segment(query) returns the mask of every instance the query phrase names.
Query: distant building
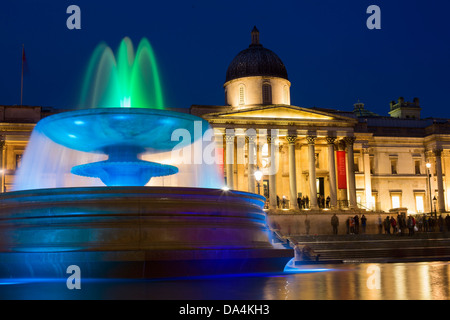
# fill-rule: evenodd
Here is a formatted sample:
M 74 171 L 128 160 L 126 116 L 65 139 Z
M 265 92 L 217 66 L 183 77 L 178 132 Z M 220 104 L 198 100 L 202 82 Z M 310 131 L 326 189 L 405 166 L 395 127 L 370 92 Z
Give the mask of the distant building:
M 368 110 L 358 100 L 352 111 L 318 108 L 307 108 L 291 105 L 289 81 L 286 68 L 278 55 L 260 45 L 258 29 L 254 28 L 251 34 L 251 45 L 239 53 L 229 65 L 224 86 L 225 96 L 225 106 L 191 106 L 191 113 L 207 119 L 215 130 L 217 141 L 223 141 L 224 169 L 228 188 L 253 192 L 259 192 L 267 197 L 271 209 L 279 208 L 280 199 L 285 199 L 290 209 L 298 210 L 298 198 L 308 196 L 311 210 L 322 206 L 320 199 L 330 197 L 330 206 L 336 208 L 362 208 L 386 211 L 398 207 L 407 207 L 409 213 L 416 213 L 448 210 L 450 195 L 450 174 L 445 174 L 450 168 L 450 122 L 446 119 L 421 119 L 419 98 L 407 103 L 402 97 L 390 103 L 389 116 L 381 116 Z M 255 177 L 256 170 L 263 172 L 259 184 Z M 270 129 L 278 130 L 276 138 L 270 137 Z M 271 172 L 272 164 L 276 164 L 276 173 Z

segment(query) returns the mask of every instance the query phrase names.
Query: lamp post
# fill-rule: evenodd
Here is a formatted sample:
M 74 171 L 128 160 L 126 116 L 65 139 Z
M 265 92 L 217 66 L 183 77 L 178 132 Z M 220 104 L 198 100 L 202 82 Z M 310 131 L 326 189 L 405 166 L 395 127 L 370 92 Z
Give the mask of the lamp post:
M 437 199 L 435 195 L 433 198 L 434 208 L 435 218 L 437 218 L 436 205 L 436 203 Z
M 429 195 L 430 211 L 430 215 L 432 211 L 432 202 L 431 179 L 430 169 L 431 167 L 431 163 L 427 162 L 426 165 L 427 171 L 427 175 L 429 191 Z
M 262 178 L 263 174 L 261 170 L 260 171 L 258 166 L 257 169 L 254 174 L 255 176 L 255 178 L 257 182 L 258 194 L 260 194 L 260 182 Z

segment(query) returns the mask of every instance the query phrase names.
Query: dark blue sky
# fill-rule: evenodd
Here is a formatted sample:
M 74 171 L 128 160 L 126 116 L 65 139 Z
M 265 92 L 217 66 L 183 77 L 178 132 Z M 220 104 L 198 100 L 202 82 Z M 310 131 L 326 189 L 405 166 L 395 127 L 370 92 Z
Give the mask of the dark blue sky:
M 123 37 L 129 36 L 136 46 L 142 37 L 147 37 L 155 50 L 162 75 L 165 96 L 168 106 L 180 108 L 196 104 L 224 104 L 223 85 L 228 65 L 238 52 L 250 45 L 250 32 L 254 25 L 259 28 L 261 44 L 277 53 L 286 65 L 291 83 L 291 104 L 305 107 L 321 107 L 351 110 L 358 99 L 365 103 L 367 108 L 382 115 L 387 115 L 390 101 L 402 96 L 409 102 L 415 97 L 420 97 L 423 117 L 450 117 L 450 26 L 448 20 L 450 2 L 446 0 L 412 1 L 400 0 L 357 0 L 233 1 L 196 0 L 188 1 L 80 1 L 45 1 L 5 0 L 0 3 L 0 104 L 11 105 L 20 103 L 20 76 L 22 43 L 25 47 L 29 70 L 24 81 L 24 104 L 68 108 L 75 108 L 79 100 L 83 75 L 90 57 L 97 44 L 104 41 L 115 50 Z M 366 28 L 367 8 L 371 3 L 381 7 L 381 30 L 370 30 Z M 67 6 L 75 4 L 81 8 L 81 30 L 67 30 Z

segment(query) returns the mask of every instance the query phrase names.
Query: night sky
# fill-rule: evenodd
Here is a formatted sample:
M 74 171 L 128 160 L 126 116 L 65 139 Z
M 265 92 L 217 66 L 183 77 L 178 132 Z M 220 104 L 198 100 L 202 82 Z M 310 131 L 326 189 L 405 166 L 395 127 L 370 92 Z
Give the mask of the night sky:
M 228 65 L 236 55 L 250 44 L 250 32 L 255 24 L 260 32 L 260 41 L 265 47 L 274 51 L 284 61 L 291 84 L 291 104 L 303 107 L 319 107 L 351 110 L 358 99 L 365 104 L 366 108 L 381 115 L 388 115 L 390 101 L 402 96 L 409 102 L 415 97 L 420 97 L 423 118 L 430 117 L 450 118 L 450 25 L 448 20 L 450 1 L 365 0 L 225 1 L 204 0 L 182 1 L 80 1 L 47 1 L 4 0 L 0 4 L 0 105 L 20 105 L 20 83 L 22 44 L 24 43 L 29 72 L 25 75 L 23 104 L 71 109 L 78 106 L 83 76 L 92 52 L 99 43 L 104 41 L 115 51 L 123 37 L 128 36 L 136 46 L 142 37 L 147 37 L 156 53 L 163 82 L 165 98 L 168 107 L 183 108 L 195 104 L 223 105 L 224 101 L 223 86 Z M 70 30 L 66 27 L 67 7 L 73 4 L 81 8 L 81 30 Z M 368 5 L 379 5 L 381 12 L 381 30 L 369 30 L 366 25 Z

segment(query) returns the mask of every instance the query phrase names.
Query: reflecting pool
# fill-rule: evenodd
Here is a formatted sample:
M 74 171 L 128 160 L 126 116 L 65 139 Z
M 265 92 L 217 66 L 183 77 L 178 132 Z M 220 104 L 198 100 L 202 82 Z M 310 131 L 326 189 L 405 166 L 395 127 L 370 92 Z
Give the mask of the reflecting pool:
M 138 299 L 161 300 L 446 300 L 450 299 L 450 262 L 433 262 L 362 264 L 351 264 L 304 266 L 290 272 L 271 274 L 251 274 L 155 280 L 109 280 L 81 279 L 81 289 L 68 289 L 66 279 L 55 280 L 41 279 L 1 279 L 0 288 L 0 299 Z

